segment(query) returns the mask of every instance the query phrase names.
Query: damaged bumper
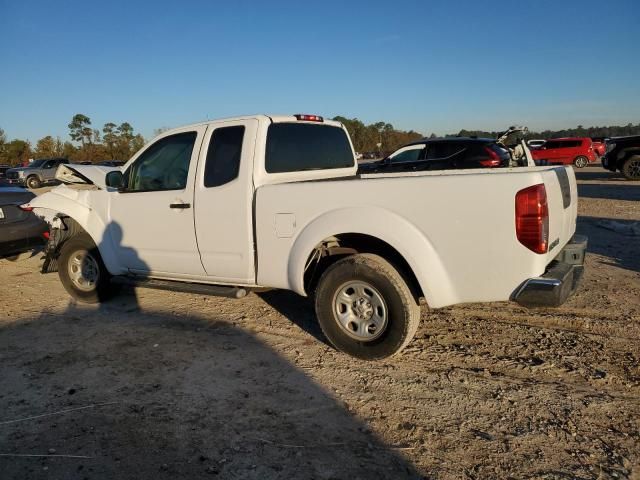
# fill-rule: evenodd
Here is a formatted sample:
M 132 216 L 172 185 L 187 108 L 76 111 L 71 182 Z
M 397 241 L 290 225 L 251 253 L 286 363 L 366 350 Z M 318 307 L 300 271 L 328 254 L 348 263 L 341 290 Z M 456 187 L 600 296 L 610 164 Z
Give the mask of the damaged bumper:
M 584 271 L 584 261 L 587 245 L 587 236 L 575 235 L 555 259 L 551 262 L 542 276 L 526 280 L 516 292 L 513 299 L 521 305 L 528 307 L 556 307 L 562 305 L 577 289 L 580 284 Z

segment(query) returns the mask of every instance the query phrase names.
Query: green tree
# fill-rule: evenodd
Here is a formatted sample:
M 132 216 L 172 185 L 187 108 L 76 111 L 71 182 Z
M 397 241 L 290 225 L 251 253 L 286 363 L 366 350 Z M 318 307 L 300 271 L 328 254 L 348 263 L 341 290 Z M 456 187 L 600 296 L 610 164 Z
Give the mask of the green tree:
M 118 133 L 116 131 L 117 127 L 115 123 L 110 122 L 103 125 L 103 140 L 106 152 L 109 156 L 109 159 L 114 160 L 117 158 Z
M 36 146 L 35 153 L 34 151 L 35 158 L 49 158 L 58 157 L 62 155 L 62 144 L 59 138 L 56 140 L 50 135 L 44 137 L 37 141 Z
M 77 142 L 81 142 L 83 147 L 87 143 L 91 141 L 93 135 L 93 131 L 90 126 L 91 122 L 90 118 L 82 114 L 76 114 L 68 125 L 70 131 L 70 135 L 71 139 Z
M 13 166 L 27 162 L 32 156 L 31 146 L 28 141 L 17 139 L 15 139 L 5 144 L 4 149 L 5 158 L 3 161 Z
M 67 141 L 62 146 L 62 150 L 61 148 L 62 153 L 61 156 L 70 160 L 77 160 L 79 159 L 78 154 L 78 150 L 72 143 Z

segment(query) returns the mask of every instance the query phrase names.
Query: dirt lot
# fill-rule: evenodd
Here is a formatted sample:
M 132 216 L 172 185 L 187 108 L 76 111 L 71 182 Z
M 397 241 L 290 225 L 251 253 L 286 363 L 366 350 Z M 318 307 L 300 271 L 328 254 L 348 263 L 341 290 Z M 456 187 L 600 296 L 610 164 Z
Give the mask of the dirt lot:
M 569 479 L 640 478 L 640 230 L 640 187 L 593 166 L 580 173 L 579 231 L 591 237 L 586 276 L 581 291 L 560 309 L 531 311 L 506 303 L 461 306 L 423 313 L 423 322 L 416 339 L 401 356 L 382 363 L 361 363 L 335 351 L 323 341 L 309 302 L 285 291 L 254 294 L 241 301 L 148 290 L 131 291 L 100 308 L 72 304 L 55 275 L 39 275 L 37 258 L 0 264 L 0 479 L 249 478 L 367 479 L 372 478 Z

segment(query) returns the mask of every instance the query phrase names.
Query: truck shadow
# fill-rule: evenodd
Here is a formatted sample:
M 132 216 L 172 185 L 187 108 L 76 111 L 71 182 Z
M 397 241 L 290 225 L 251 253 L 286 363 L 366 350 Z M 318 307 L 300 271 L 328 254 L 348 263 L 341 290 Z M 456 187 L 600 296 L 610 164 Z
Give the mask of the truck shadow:
M 62 314 L 42 314 L 10 322 L 0 329 L 0 375 L 3 385 L 0 395 L 0 453 L 15 455 L 75 455 L 90 458 L 26 458 L 6 456 L 0 459 L 2 479 L 43 478 L 200 478 L 208 474 L 219 474 L 221 478 L 421 478 L 411 464 L 373 434 L 350 412 L 348 407 L 259 339 L 224 321 L 194 316 L 130 310 L 137 300 L 107 303 L 98 308 L 72 305 Z M 31 417 L 76 408 L 66 413 L 27 419 Z
M 618 181 L 624 179 L 620 173 L 614 172 L 601 168 L 600 165 L 597 165 L 593 167 L 588 167 L 584 169 L 578 169 L 574 168 L 575 176 L 578 181 L 612 180 Z M 597 170 L 593 169 L 597 166 Z
M 603 263 L 636 272 L 640 272 L 640 221 L 584 216 L 578 216 L 576 233 L 589 236 L 588 252 L 608 258 Z
M 317 340 L 330 346 L 319 325 L 315 315 L 314 304 L 312 299 L 301 296 L 291 291 L 279 290 L 269 290 L 269 291 L 258 293 L 258 296 L 269 305 L 294 324 L 311 335 Z

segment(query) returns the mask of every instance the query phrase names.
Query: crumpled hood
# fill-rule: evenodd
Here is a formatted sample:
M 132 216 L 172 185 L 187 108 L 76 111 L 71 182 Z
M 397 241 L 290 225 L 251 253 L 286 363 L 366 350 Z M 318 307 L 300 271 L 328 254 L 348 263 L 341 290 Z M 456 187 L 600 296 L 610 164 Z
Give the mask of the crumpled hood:
M 106 174 L 111 171 L 118 170 L 120 169 L 117 167 L 112 167 L 93 165 L 61 164 L 58 168 L 56 172 L 55 178 L 63 183 L 70 184 L 92 184 L 101 189 L 106 189 Z

